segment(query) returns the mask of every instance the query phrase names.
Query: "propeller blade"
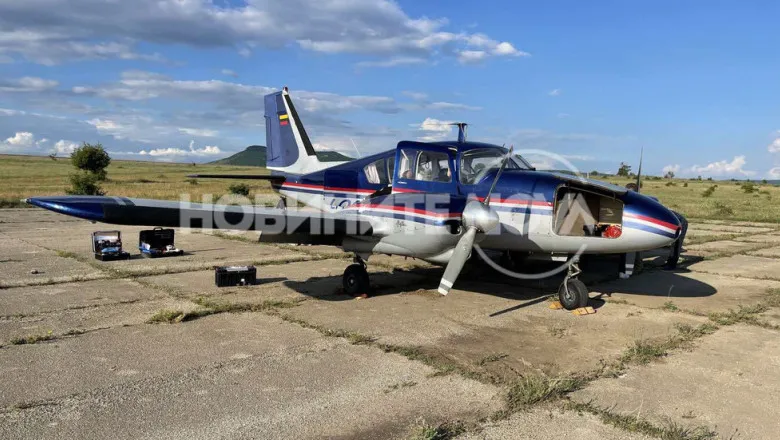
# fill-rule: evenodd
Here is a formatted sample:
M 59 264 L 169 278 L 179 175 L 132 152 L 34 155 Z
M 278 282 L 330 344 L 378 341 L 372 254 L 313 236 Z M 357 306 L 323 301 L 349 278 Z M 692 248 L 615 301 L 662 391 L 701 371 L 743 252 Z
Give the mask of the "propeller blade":
M 639 166 L 637 174 L 636 187 L 637 187 L 636 191 L 638 194 L 641 190 L 641 177 L 642 165 L 643 151 L 643 147 L 641 147 L 640 154 L 640 159 Z
M 447 295 L 456 280 L 471 252 L 475 239 L 477 231 L 477 227 L 470 227 L 464 234 L 458 242 L 450 259 L 447 265 L 439 286 L 438 292 L 443 295 Z
M 489 206 L 491 195 L 507 162 L 513 151 L 513 144 L 507 153 L 504 157 L 497 173 L 492 183 L 489 191 L 484 201 L 484 206 Z

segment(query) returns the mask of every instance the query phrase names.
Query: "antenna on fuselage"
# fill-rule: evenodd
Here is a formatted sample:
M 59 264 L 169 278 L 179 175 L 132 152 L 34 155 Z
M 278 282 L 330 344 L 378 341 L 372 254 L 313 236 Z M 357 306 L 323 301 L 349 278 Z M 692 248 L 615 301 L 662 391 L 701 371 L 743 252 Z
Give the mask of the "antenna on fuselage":
M 455 122 L 448 125 L 458 126 L 458 142 L 461 143 L 466 141 L 467 129 L 468 123 L 462 122 Z

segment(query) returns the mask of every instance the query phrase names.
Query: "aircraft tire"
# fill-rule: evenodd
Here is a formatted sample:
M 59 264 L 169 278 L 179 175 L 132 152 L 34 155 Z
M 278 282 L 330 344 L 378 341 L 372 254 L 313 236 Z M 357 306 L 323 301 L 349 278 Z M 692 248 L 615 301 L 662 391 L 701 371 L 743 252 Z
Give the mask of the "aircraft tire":
M 369 276 L 364 266 L 360 264 L 352 264 L 345 269 L 343 276 L 343 287 L 346 294 L 356 296 L 363 294 L 367 294 L 370 286 L 369 281 Z
M 568 295 L 563 283 L 560 285 L 558 292 L 559 300 L 562 306 L 567 310 L 574 310 L 578 308 L 587 306 L 589 298 L 589 293 L 587 288 L 583 282 L 578 279 L 570 279 L 566 282 L 568 289 Z

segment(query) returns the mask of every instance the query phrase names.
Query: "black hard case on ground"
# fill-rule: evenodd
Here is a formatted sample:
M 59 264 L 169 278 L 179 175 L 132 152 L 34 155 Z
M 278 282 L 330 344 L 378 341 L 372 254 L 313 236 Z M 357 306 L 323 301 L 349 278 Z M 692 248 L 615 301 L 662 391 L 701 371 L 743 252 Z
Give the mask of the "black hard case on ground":
M 170 251 L 166 250 L 169 245 L 175 248 L 174 240 L 175 234 L 173 229 L 155 228 L 151 230 L 142 230 L 139 234 L 139 248 L 144 256 L 152 257 L 169 256 L 181 255 L 184 251 L 178 250 Z
M 215 267 L 215 283 L 217 287 L 222 287 L 248 285 L 252 285 L 256 283 L 256 268 L 253 266 L 224 266 L 220 267 Z

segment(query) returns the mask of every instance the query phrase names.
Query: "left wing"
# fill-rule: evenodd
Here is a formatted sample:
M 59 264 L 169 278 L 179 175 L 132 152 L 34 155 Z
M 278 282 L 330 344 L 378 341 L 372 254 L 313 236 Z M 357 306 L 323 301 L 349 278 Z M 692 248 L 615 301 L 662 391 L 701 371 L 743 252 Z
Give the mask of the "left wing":
M 288 209 L 284 210 L 246 205 L 220 205 L 146 199 L 100 196 L 55 196 L 51 197 L 35 197 L 24 200 L 29 204 L 63 214 L 97 222 L 125 225 L 151 226 L 208 229 L 246 230 L 261 231 L 260 241 L 340 245 L 345 236 L 370 236 L 374 234 L 371 224 L 357 215 L 336 214 Z

